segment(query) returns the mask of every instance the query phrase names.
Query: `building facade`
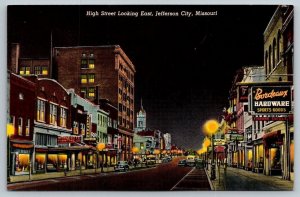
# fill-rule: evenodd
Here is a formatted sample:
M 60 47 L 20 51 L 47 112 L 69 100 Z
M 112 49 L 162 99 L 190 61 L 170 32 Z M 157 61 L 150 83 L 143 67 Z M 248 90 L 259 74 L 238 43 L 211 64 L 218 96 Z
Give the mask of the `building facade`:
M 143 109 L 142 98 L 141 100 L 141 104 L 139 112 L 137 114 L 136 128 L 136 132 L 142 131 L 146 129 L 146 112 L 144 108 Z
M 134 116 L 134 80 L 135 68 L 131 61 L 121 48 L 117 45 L 110 46 L 85 47 L 81 46 L 75 47 L 55 47 L 53 54 L 54 54 L 53 61 L 54 63 L 53 74 L 62 85 L 68 88 L 75 88 L 75 93 L 79 94 L 93 102 L 98 103 L 101 95 L 101 98 L 109 99 L 113 106 L 117 107 L 118 111 L 118 128 L 120 135 L 121 147 L 122 145 L 121 159 L 126 160 L 130 158 L 133 138 Z

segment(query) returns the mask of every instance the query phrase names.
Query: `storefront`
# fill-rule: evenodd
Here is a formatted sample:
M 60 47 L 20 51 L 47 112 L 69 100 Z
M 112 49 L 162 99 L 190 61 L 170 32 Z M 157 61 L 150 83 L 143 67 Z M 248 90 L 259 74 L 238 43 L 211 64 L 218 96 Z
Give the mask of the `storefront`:
M 251 171 L 253 167 L 253 152 L 252 147 L 246 147 L 245 158 L 245 169 Z
M 254 153 L 253 162 L 253 166 L 254 172 L 261 173 L 263 172 L 264 168 L 264 147 L 262 141 L 262 139 L 256 141 L 254 141 L 254 145 L 253 147 Z
M 281 175 L 282 173 L 282 165 L 283 159 L 282 161 L 283 155 L 283 138 L 284 136 L 282 135 L 280 130 L 272 132 L 270 132 L 264 135 L 263 140 L 264 142 L 266 159 L 265 172 L 266 175 Z
M 13 175 L 22 175 L 29 174 L 29 172 L 31 169 L 31 161 L 33 149 L 33 144 L 31 143 L 22 144 L 20 143 L 15 143 L 11 142 L 12 147 L 11 151 L 11 162 L 12 166 L 11 173 Z

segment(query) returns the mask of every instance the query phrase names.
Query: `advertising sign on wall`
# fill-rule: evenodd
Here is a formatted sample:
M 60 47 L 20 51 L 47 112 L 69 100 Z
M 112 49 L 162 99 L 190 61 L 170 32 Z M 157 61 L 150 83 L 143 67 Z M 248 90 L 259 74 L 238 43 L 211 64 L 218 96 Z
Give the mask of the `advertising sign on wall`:
M 251 90 L 251 99 L 250 103 L 251 107 L 251 111 L 255 113 L 256 114 L 287 114 L 291 112 L 291 90 L 290 86 L 254 86 Z

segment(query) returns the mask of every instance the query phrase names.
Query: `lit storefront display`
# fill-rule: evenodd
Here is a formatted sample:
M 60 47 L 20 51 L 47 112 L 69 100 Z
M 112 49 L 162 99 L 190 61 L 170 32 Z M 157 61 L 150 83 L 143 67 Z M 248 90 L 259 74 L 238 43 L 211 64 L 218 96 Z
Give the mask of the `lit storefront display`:
M 43 172 L 45 171 L 46 163 L 46 154 L 42 153 L 36 153 L 35 160 L 35 168 L 37 172 L 41 171 Z
M 30 154 L 22 154 L 16 153 L 15 162 L 16 160 L 15 167 L 15 173 L 16 175 L 29 174 L 29 166 L 30 158 Z
M 264 165 L 264 149 L 263 144 L 259 144 L 261 145 L 256 145 L 255 148 L 255 162 L 254 160 L 255 164 L 254 163 L 255 167 L 255 168 L 257 172 L 262 172 Z

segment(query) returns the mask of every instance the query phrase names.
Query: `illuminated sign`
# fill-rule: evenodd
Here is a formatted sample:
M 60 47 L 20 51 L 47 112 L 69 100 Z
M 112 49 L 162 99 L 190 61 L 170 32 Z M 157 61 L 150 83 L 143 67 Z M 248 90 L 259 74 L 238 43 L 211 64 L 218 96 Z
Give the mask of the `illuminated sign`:
M 238 96 L 239 102 L 248 102 L 248 86 L 239 86 L 238 91 Z
M 81 136 L 58 136 L 58 143 L 61 144 L 72 143 L 76 142 L 77 143 L 81 142 Z
M 257 114 L 286 114 L 291 112 L 291 90 L 290 86 L 259 86 L 255 87 L 254 85 L 251 90 L 251 111 Z
M 218 145 L 222 146 L 220 145 L 225 145 L 225 139 L 214 139 L 214 145 L 218 146 Z

